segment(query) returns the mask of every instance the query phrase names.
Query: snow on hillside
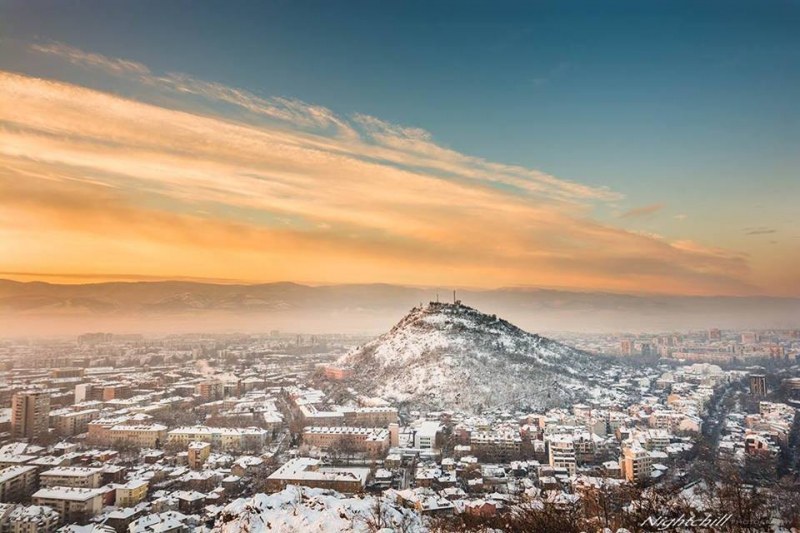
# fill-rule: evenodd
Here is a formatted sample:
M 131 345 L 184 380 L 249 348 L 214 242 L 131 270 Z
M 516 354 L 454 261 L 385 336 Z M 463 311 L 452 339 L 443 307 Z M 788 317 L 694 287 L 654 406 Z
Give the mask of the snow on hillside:
M 339 362 L 354 367 L 363 390 L 397 400 L 437 408 L 454 408 L 477 411 L 489 408 L 510 408 L 517 407 L 537 409 L 562 405 L 587 396 L 591 377 L 602 369 L 601 361 L 584 352 L 534 334 L 528 333 L 505 321 L 460 304 L 431 303 L 427 306 L 415 308 L 386 334 L 344 356 Z
M 382 526 L 388 531 L 426 531 L 418 514 L 410 510 L 399 507 L 385 499 L 379 500 L 372 496 L 346 496 L 334 491 L 295 486 L 290 486 L 281 491 L 271 494 L 259 494 L 247 499 L 241 498 L 232 502 L 225 507 L 212 531 L 216 533 L 285 533 L 294 532 L 327 533 L 351 532 L 358 533 L 376 531 Z

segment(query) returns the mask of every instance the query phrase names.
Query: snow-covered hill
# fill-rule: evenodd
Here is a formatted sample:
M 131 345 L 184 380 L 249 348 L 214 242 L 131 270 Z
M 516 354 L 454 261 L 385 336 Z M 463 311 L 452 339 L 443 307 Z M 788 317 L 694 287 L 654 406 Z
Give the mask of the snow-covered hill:
M 539 409 L 563 405 L 598 393 L 591 388 L 592 377 L 603 370 L 604 364 L 594 356 L 546 338 L 526 332 L 506 321 L 460 304 L 433 303 L 422 307 L 416 307 L 386 334 L 344 356 L 339 362 L 355 368 L 356 386 L 367 392 L 426 407 L 475 411 L 497 408 L 520 408 Z

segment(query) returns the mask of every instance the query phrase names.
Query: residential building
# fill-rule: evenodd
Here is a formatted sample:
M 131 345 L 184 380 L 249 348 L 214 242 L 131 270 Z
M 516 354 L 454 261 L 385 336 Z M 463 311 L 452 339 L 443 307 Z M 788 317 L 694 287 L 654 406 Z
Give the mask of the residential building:
M 332 365 L 326 365 L 323 369 L 324 374 L 326 378 L 334 380 L 342 380 L 350 378 L 354 371 L 350 368 Z
M 303 433 L 303 443 L 309 446 L 317 447 L 326 450 L 338 447 L 355 452 L 363 452 L 375 457 L 384 455 L 390 446 L 390 435 L 388 430 L 380 428 L 342 427 L 326 427 L 307 427 Z
M 442 429 L 441 423 L 434 421 L 424 421 L 418 425 L 414 434 L 414 447 L 418 449 L 435 449 L 437 446 L 437 438 Z
M 45 392 L 20 392 L 15 394 L 12 399 L 12 417 L 11 421 L 12 437 L 17 438 L 25 438 L 33 440 L 41 439 L 48 434 L 50 403 L 50 395 Z
M 87 432 L 89 422 L 100 417 L 100 411 L 97 409 L 87 409 L 76 411 L 72 411 L 67 409 L 51 413 L 50 418 L 55 434 L 61 436 L 71 436 Z
M 132 507 L 144 500 L 147 495 L 149 484 L 147 480 L 141 479 L 128 481 L 124 484 L 115 485 L 115 504 L 119 507 Z
M 620 468 L 624 479 L 633 482 L 641 482 L 649 479 L 652 467 L 652 459 L 649 451 L 637 445 L 623 448 L 620 460 Z
M 575 449 L 572 435 L 555 434 L 547 437 L 548 460 L 550 467 L 566 469 L 570 475 L 575 474 L 577 467 Z
M 516 459 L 520 456 L 522 443 L 522 438 L 519 431 L 487 431 L 471 433 L 469 443 L 472 453 L 479 458 L 487 460 L 505 462 Z
M 168 512 L 149 514 L 135 520 L 128 526 L 128 533 L 185 533 L 189 531 L 189 527 L 185 523 L 186 515 L 176 511 L 166 511 Z
M 385 427 L 392 423 L 398 422 L 398 412 L 396 407 L 360 407 L 358 408 L 343 409 L 344 420 L 344 424 L 349 426 L 370 427 Z
M 309 487 L 330 489 L 346 493 L 355 493 L 363 490 L 369 475 L 369 468 L 344 468 L 322 467 L 319 460 L 311 458 L 297 458 L 291 460 L 283 465 L 267 478 L 267 489 L 271 491 L 280 491 L 288 485 L 300 485 Z
M 40 489 L 33 496 L 33 503 L 37 505 L 45 505 L 54 509 L 59 513 L 62 523 L 85 523 L 102 509 L 104 490 L 95 488 L 79 488 L 53 487 Z
M 90 488 L 98 488 L 101 484 L 103 468 L 79 467 L 68 466 L 64 467 L 58 467 L 42 472 L 39 477 L 41 487 L 67 487 Z
M 188 464 L 191 469 L 200 469 L 210 455 L 211 451 L 211 444 L 207 442 L 192 442 L 187 446 L 188 460 Z
M 16 506 L 6 517 L 7 528 L 3 530 L 7 533 L 53 533 L 57 528 L 59 523 L 60 517 L 57 511 L 52 508 L 47 506 L 37 505 L 23 506 Z
M 224 385 L 221 381 L 209 380 L 197 384 L 195 390 L 196 392 L 203 400 L 208 401 L 221 400 L 224 396 Z
M 150 425 L 117 425 L 112 427 L 109 432 L 112 443 L 117 444 L 125 443 L 144 448 L 157 448 L 167 441 L 167 427 L 160 424 L 154 424 Z
M 5 467 L 0 470 L 0 502 L 17 502 L 23 500 L 35 490 L 37 479 L 37 470 L 36 466 L 18 465 Z
M 171 444 L 186 445 L 194 441 L 210 443 L 217 450 L 233 451 L 237 450 L 261 448 L 267 442 L 268 432 L 263 429 L 253 427 L 249 428 L 228 428 L 201 426 L 191 426 L 178 428 L 168 432 L 168 442 Z

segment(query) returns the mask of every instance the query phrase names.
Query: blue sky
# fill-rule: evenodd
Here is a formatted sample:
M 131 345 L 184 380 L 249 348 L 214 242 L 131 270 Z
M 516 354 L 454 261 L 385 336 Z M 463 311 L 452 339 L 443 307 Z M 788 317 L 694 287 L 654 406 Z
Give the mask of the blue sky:
M 800 2 L 260 2 L 70 2 L 2 2 L 3 46 L 0 52 L 1 68 L 138 97 L 136 91 L 52 59 L 19 52 L 32 43 L 62 43 L 85 51 L 141 63 L 156 72 L 184 72 L 195 78 L 244 89 L 263 97 L 282 96 L 322 106 L 341 116 L 367 115 L 430 132 L 438 145 L 485 159 L 539 170 L 566 180 L 620 192 L 622 200 L 591 206 L 595 220 L 675 239 L 688 239 L 774 260 L 776 246 L 783 248 L 782 257 L 800 255 L 794 211 L 800 191 L 800 105 Z M 644 216 L 619 216 L 643 206 L 661 206 Z M 753 228 L 771 230 L 754 239 Z
M 272 95 L 284 95 L 326 106 L 342 114 L 359 112 L 425 128 L 456 149 L 510 162 L 530 165 L 590 182 L 651 190 L 630 175 L 677 163 L 678 179 L 687 178 L 693 168 L 718 185 L 722 177 L 706 168 L 712 162 L 724 163 L 726 176 L 746 178 L 755 157 L 763 164 L 775 158 L 791 157 L 800 135 L 796 97 L 800 92 L 800 5 L 796 2 L 403 2 L 131 2 L 122 10 L 118 2 L 13 2 L 4 15 L 7 37 L 25 39 L 35 36 L 118 57 L 134 59 L 161 71 L 179 71 Z

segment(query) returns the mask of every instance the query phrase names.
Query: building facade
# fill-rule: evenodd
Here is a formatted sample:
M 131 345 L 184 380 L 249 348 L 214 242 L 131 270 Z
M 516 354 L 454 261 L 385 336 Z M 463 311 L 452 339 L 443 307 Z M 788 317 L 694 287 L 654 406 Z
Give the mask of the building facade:
M 11 422 L 12 434 L 13 438 L 26 438 L 34 441 L 44 438 L 48 433 L 50 405 L 50 397 L 48 393 L 42 392 L 19 392 L 12 397 L 12 417 Z

